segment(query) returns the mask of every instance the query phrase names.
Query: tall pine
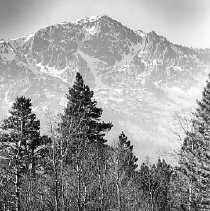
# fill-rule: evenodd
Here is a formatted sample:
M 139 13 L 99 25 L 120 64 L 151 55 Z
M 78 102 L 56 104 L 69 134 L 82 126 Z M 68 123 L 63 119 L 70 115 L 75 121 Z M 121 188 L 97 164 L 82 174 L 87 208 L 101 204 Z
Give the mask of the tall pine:
M 163 160 L 158 159 L 158 161 L 156 165 L 149 166 L 144 163 L 142 164 L 140 169 L 139 172 L 139 184 L 141 189 L 143 190 L 145 199 L 144 199 L 150 207 L 152 211 L 156 210 L 161 211 L 166 211 L 170 210 L 170 182 L 172 173 L 172 169 L 170 165 L 169 165 Z
M 182 172 L 188 177 L 189 187 L 188 191 L 189 195 L 188 204 L 188 210 L 210 210 L 210 82 L 207 80 L 207 84 L 203 91 L 201 101 L 198 101 L 198 107 L 194 115 L 195 117 L 192 123 L 192 127 L 191 131 L 187 131 L 182 148 L 180 161 L 181 167 Z
M 2 128 L 1 143 L 1 148 L 7 160 L 9 160 L 9 166 L 12 172 L 15 176 L 15 182 L 14 180 L 15 188 L 15 210 L 18 211 L 21 209 L 20 195 L 21 193 L 21 184 L 22 176 L 26 174 L 30 174 L 30 178 L 35 172 L 35 168 L 36 162 L 39 157 L 39 152 L 38 148 L 41 144 L 40 129 L 40 121 L 36 119 L 36 115 L 32 112 L 31 105 L 31 100 L 22 96 L 21 97 L 17 97 L 13 105 L 11 110 L 8 112 L 10 113 L 9 117 L 3 120 Z
M 101 122 L 102 109 L 97 107 L 97 102 L 93 98 L 93 93 L 87 85 L 85 85 L 82 76 L 77 72 L 75 82 L 72 88 L 70 88 L 67 97 L 68 102 L 63 114 L 61 116 L 61 122 L 59 127 L 61 138 L 61 154 L 64 162 L 71 165 L 76 176 L 74 180 L 76 185 L 77 185 L 75 197 L 77 200 L 77 210 L 80 211 L 84 210 L 91 202 L 90 201 L 98 197 L 98 210 L 102 209 L 103 203 L 103 189 L 104 191 L 102 174 L 101 170 L 103 169 L 104 161 L 105 139 L 104 137 L 107 131 L 108 131 L 112 128 L 112 124 L 110 123 Z M 93 187 L 93 182 L 97 184 L 98 193 Z M 95 193 L 95 197 L 91 200 L 91 195 Z
M 133 146 L 124 133 L 122 132 L 119 136 L 118 141 L 116 146 L 112 148 L 112 149 L 110 173 L 112 176 L 113 185 L 114 187 L 113 188 L 116 192 L 116 197 L 115 201 L 117 202 L 115 206 L 115 208 L 116 206 L 118 211 L 126 210 L 130 210 L 130 206 L 128 209 L 129 204 L 131 204 L 130 202 L 134 196 L 130 194 L 132 191 L 135 178 L 136 170 L 138 166 L 136 162 L 137 162 L 138 159 L 136 157 L 133 152 Z

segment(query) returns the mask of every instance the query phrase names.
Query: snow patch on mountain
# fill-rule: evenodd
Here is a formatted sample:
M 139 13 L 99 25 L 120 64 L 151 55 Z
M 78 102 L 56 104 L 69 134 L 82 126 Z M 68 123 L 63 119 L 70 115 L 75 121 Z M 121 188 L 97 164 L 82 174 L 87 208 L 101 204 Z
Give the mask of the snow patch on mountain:
M 146 37 L 146 33 L 141 30 L 137 30 L 136 32 L 138 35 L 142 37 Z
M 35 33 L 34 33 L 27 35 L 25 40 L 26 42 L 29 41 L 33 36 L 34 38 Z
M 91 35 L 93 35 L 97 33 L 97 29 L 96 26 L 93 25 L 92 27 L 88 28 L 86 28 L 86 31 Z
M 62 77 L 62 73 L 63 75 L 65 71 L 68 71 L 68 68 L 67 68 L 60 70 L 59 70 L 54 67 L 49 67 L 48 65 L 44 66 L 40 63 L 36 64 L 36 65 L 39 69 L 40 72 L 51 76 L 54 77 L 61 79 L 63 82 L 67 82 L 67 79 Z
M 76 20 L 77 21 L 71 22 L 77 24 L 82 24 L 96 21 L 105 16 L 107 15 L 97 15 L 95 16 L 91 16 Z

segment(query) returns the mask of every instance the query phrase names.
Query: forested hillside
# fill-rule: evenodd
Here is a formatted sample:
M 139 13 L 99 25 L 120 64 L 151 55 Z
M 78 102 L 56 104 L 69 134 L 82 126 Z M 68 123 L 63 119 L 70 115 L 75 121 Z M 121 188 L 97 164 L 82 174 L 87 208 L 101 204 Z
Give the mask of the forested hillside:
M 30 99 L 23 96 L 18 96 L 9 112 L 8 117 L 4 119 L 1 126 L 0 147 L 0 211 L 6 211 L 10 210 L 21 211 L 25 210 L 36 211 L 135 211 L 197 211 L 210 209 L 210 203 L 209 199 L 210 193 L 210 146 L 209 142 L 210 134 L 210 85 L 208 81 L 203 93 L 203 98 L 198 103 L 197 109 L 193 114 L 189 129 L 185 131 L 185 137 L 178 154 L 179 160 L 176 166 L 172 166 L 160 158 L 153 165 L 148 159 L 139 164 L 138 159 L 133 151 L 135 147 L 123 131 L 108 145 L 105 136 L 112 130 L 112 119 L 108 122 L 101 121 L 101 117 L 103 110 L 99 108 L 94 97 L 94 92 L 85 84 L 81 75 L 77 73 L 73 86 L 69 88 L 67 95 L 67 103 L 63 111 L 55 116 L 51 116 L 47 134 L 40 134 L 40 122 L 32 111 L 32 103 Z

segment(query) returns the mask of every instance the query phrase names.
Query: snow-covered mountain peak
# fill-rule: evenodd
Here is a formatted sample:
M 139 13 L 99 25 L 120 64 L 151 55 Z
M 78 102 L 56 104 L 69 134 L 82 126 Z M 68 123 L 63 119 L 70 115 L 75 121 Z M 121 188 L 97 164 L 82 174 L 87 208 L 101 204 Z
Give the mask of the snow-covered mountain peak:
M 132 138 L 133 133 L 138 140 L 145 141 L 159 136 L 158 145 L 163 139 L 163 134 L 172 113 L 187 104 L 192 104 L 196 98 L 195 90 L 202 86 L 200 82 L 206 75 L 206 68 L 210 60 L 210 50 L 193 49 L 174 44 L 154 32 L 146 33 L 140 30 L 133 31 L 116 20 L 104 15 L 83 18 L 75 22 L 65 22 L 43 28 L 33 34 L 8 41 L 0 40 L 0 105 L 1 111 L 5 111 L 17 95 L 22 94 L 31 98 L 38 115 L 43 119 L 45 111 L 52 109 L 56 111 L 61 111 L 61 107 L 65 104 L 65 94 L 75 78 L 75 72 L 79 71 L 83 76 L 85 81 L 95 92 L 95 97 L 104 110 L 104 117 L 115 125 L 118 129 L 123 130 Z
M 106 15 L 94 15 L 96 16 L 91 16 L 79 19 L 74 22 L 71 23 L 81 24 L 93 22 L 97 21 L 103 18 L 108 18 L 108 16 Z
M 94 16 L 88 16 L 78 19 L 74 21 L 64 21 L 56 25 L 63 25 L 63 26 L 71 24 L 79 25 L 83 25 L 85 24 L 97 22 L 103 19 L 103 20 L 107 19 L 108 20 L 114 20 L 109 17 L 110 16 L 104 15 L 96 15 Z

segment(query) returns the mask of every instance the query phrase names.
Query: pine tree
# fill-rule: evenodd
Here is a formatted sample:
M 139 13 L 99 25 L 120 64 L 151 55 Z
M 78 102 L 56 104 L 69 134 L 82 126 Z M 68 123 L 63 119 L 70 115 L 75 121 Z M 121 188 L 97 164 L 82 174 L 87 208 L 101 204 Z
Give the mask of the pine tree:
M 209 143 L 210 137 L 210 83 L 208 80 L 203 92 L 201 101 L 198 101 L 198 108 L 194 114 L 195 118 L 192 122 L 192 127 L 191 131 L 187 131 L 182 148 L 180 161 L 181 167 L 182 172 L 188 177 L 189 181 L 189 210 L 206 210 L 210 209 L 210 174 L 210 141 Z
M 189 182 L 187 177 L 181 172 L 179 167 L 175 167 L 171 176 L 170 187 L 170 207 L 172 211 L 174 210 L 185 211 L 189 210 L 188 202 L 189 198 L 188 187 L 189 189 Z
M 106 141 L 104 137 L 107 131 L 108 131 L 112 128 L 112 124 L 110 123 L 101 122 L 102 109 L 96 106 L 97 102 L 93 98 L 93 91 L 91 91 L 87 85 L 85 85 L 81 75 L 78 72 L 76 75 L 76 80 L 72 88 L 70 88 L 67 97 L 68 102 L 63 114 L 61 116 L 61 122 L 59 126 L 60 129 L 61 139 L 62 156 L 67 164 L 71 164 L 76 172 L 77 196 L 77 206 L 78 210 L 83 210 L 87 203 L 87 196 L 90 184 L 95 179 L 92 171 L 89 169 L 96 169 L 96 175 L 98 175 L 99 197 L 100 204 L 103 204 L 102 200 L 103 196 L 102 177 L 101 169 L 101 165 L 103 165 L 103 155 Z
M 5 153 L 6 151 L 6 157 L 9 161 L 11 170 L 14 171 L 15 176 L 15 180 L 16 198 L 15 207 L 16 211 L 21 210 L 20 203 L 21 181 L 22 175 L 29 173 L 31 177 L 35 172 L 35 168 L 36 162 L 39 156 L 39 152 L 38 148 L 41 144 L 40 129 L 40 122 L 36 119 L 36 115 L 32 112 L 31 105 L 31 100 L 21 96 L 22 97 L 17 97 L 13 105 L 11 110 L 9 110 L 10 116 L 4 120 L 2 125 L 3 133 L 1 137 L 1 146 Z
M 170 208 L 170 200 L 171 202 L 170 193 L 170 186 L 171 176 L 173 172 L 173 170 L 170 165 L 169 166 L 163 158 L 162 162 L 159 158 L 156 167 L 155 178 L 157 179 L 158 183 L 157 192 L 156 197 L 157 209 L 161 211 L 168 211 Z
M 116 191 L 117 200 L 117 210 L 122 211 L 122 210 L 126 210 L 127 203 L 130 198 L 130 197 L 126 195 L 128 189 L 131 188 L 134 180 L 135 179 L 136 169 L 138 166 L 136 163 L 138 159 L 135 156 L 133 152 L 133 146 L 123 132 L 122 132 L 119 137 L 117 144 L 114 148 L 113 146 L 112 158 L 111 173 L 113 178 Z
M 133 144 L 132 146 L 126 135 L 122 132 L 119 137 L 119 141 L 118 145 L 120 152 L 119 156 L 120 166 L 121 171 L 124 171 L 127 177 L 129 178 L 134 177 L 134 173 L 136 169 L 139 166 L 135 163 L 139 160 L 138 159 L 133 153 Z
M 156 210 L 161 211 L 166 211 L 170 210 L 170 180 L 172 173 L 172 168 L 163 160 L 158 159 L 158 160 L 157 164 L 153 164 L 152 166 L 149 166 L 144 163 L 142 164 L 140 169 L 139 172 L 139 179 L 140 187 L 143 191 L 146 198 L 145 199 L 150 205 L 152 211 Z

